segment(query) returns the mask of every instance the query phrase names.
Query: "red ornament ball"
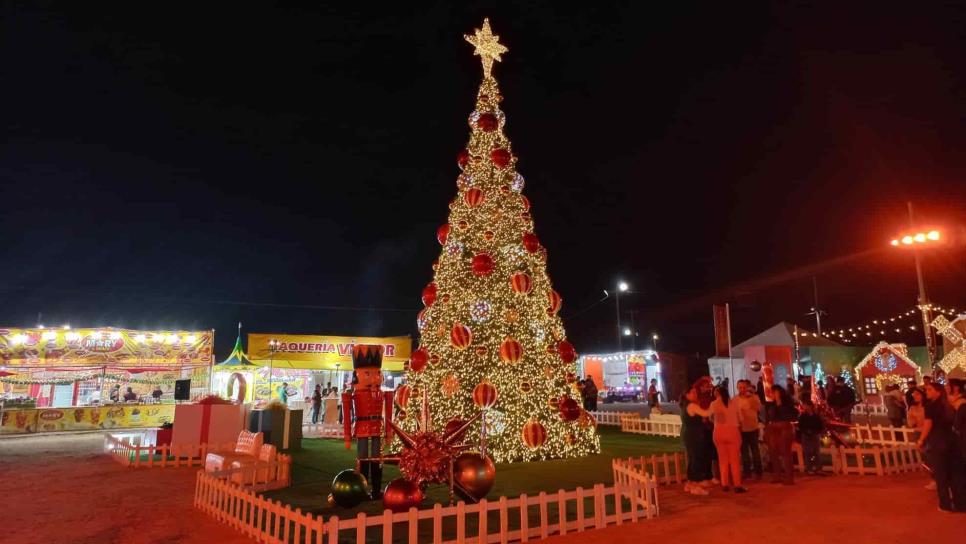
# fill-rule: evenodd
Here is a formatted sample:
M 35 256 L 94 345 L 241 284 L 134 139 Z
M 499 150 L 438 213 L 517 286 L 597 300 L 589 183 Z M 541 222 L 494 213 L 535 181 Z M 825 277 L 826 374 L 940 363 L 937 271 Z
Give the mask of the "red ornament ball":
M 458 349 L 465 349 L 472 343 L 472 334 L 470 329 L 464 325 L 457 323 L 453 325 L 450 334 L 451 344 Z
M 472 393 L 472 399 L 475 405 L 482 409 L 488 408 L 494 405 L 497 400 L 497 388 L 490 383 L 485 381 L 478 384 L 474 389 Z
M 473 187 L 466 192 L 464 196 L 464 200 L 469 207 L 476 207 L 482 204 L 485 199 L 485 195 L 483 191 L 479 188 Z
M 565 339 L 557 343 L 557 350 L 563 362 L 569 364 L 575 361 L 577 357 L 575 349 L 571 343 Z
M 529 199 L 525 196 L 521 195 L 521 200 L 523 207 L 525 211 L 529 211 L 529 210 L 531 206 Z
M 470 155 L 469 150 L 465 149 L 460 151 L 458 155 L 457 160 L 458 166 L 462 169 L 464 169 L 468 163 L 470 159 Z
M 575 399 L 567 397 L 559 402 L 558 408 L 561 419 L 566 422 L 572 422 L 577 420 L 580 416 L 581 412 L 581 408 Z
M 534 420 L 531 420 L 523 427 L 522 434 L 523 443 L 530 449 L 535 449 L 540 447 L 546 442 L 547 436 L 547 432 L 544 426 L 540 423 Z
M 429 360 L 429 351 L 425 348 L 421 347 L 412 353 L 410 359 L 410 369 L 415 372 L 422 372 L 426 367 Z
M 454 479 L 459 485 L 458 491 L 460 495 L 467 494 L 475 501 L 485 498 L 491 489 L 495 481 L 496 469 L 494 464 L 488 456 L 473 452 L 464 452 L 455 459 L 453 466 Z
M 477 127 L 481 130 L 487 132 L 492 132 L 498 128 L 498 120 L 497 116 L 491 113 L 484 113 L 479 115 L 476 122 Z
M 525 221 L 523 222 L 528 222 L 532 221 L 532 217 L 530 213 L 528 212 L 522 212 L 520 215 L 521 220 Z
M 511 287 L 514 292 L 521 294 L 528 294 L 532 289 L 532 279 L 527 273 L 519 272 L 512 275 L 510 279 Z
M 492 163 L 499 168 L 505 168 L 510 164 L 512 157 L 509 151 L 503 148 L 498 148 L 491 151 L 490 158 Z
M 464 230 L 468 228 L 468 222 L 464 220 L 462 220 L 457 223 L 457 228 L 460 230 Z
M 489 274 L 493 271 L 495 264 L 491 256 L 486 253 L 480 253 L 473 257 L 471 265 L 473 274 L 480 276 L 485 276 Z
M 394 401 L 401 409 L 405 409 L 408 403 L 410 396 L 411 392 L 410 385 L 404 384 L 396 388 L 394 395 Z
M 384 507 L 396 513 L 405 512 L 414 507 L 418 507 L 423 500 L 424 496 L 421 487 L 415 482 L 402 478 L 397 478 L 389 483 L 386 487 L 383 493 L 383 499 Z
M 516 363 L 520 361 L 522 357 L 523 348 L 519 342 L 512 338 L 507 338 L 500 344 L 500 357 L 504 362 L 511 363 Z
M 548 312 L 552 315 L 558 313 L 562 306 L 562 297 L 555 290 L 550 290 L 548 297 L 549 301 Z
M 534 253 L 540 248 L 540 244 L 538 239 L 536 235 L 532 233 L 524 233 L 522 237 L 522 243 L 525 249 L 530 253 Z
M 437 287 L 435 283 L 431 282 L 423 289 L 421 297 L 423 304 L 428 307 L 433 305 L 437 298 Z
M 441 245 L 445 245 L 450 229 L 450 224 L 445 224 L 440 226 L 437 230 L 437 240 Z

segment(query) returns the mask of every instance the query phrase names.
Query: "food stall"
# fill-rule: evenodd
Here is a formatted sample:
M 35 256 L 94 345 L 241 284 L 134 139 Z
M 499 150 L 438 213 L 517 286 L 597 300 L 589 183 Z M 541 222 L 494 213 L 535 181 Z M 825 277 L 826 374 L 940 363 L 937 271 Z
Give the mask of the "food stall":
M 248 358 L 261 369 L 255 373 L 254 400 L 278 398 L 279 390 L 283 383 L 288 383 L 287 393 L 290 406 L 311 398 L 313 387 L 318 384 L 325 388 L 330 383 L 341 392 L 350 384 L 352 373 L 351 347 L 356 344 L 376 344 L 384 346 L 383 375 L 385 388 L 393 389 L 402 381 L 405 363 L 409 359 L 411 350 L 411 338 L 407 336 L 385 337 L 358 337 L 313 335 L 248 333 Z
M 650 378 L 656 378 L 658 390 L 666 397 L 661 365 L 660 354 L 652 350 L 639 350 L 626 352 L 584 355 L 579 358 L 578 365 L 581 377 L 591 377 L 598 386 L 600 400 L 605 403 L 616 402 L 646 402 Z
M 188 378 L 192 380 L 192 394 L 207 391 L 212 357 L 213 331 L 146 331 L 110 328 L 86 329 L 38 329 L 0 328 L 0 434 L 125 428 L 156 427 L 172 421 L 174 412 L 174 385 L 176 380 Z

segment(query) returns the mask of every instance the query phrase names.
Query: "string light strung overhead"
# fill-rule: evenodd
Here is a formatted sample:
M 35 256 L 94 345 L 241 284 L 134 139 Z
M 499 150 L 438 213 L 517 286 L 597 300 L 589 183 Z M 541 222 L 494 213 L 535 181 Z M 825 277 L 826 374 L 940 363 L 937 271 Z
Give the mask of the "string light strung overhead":
M 821 334 L 825 337 L 846 343 L 872 337 L 880 338 L 904 334 L 919 330 L 917 324 L 906 325 L 902 322 L 909 318 L 918 319 L 921 315 L 918 307 L 881 319 L 873 319 L 863 324 L 846 327 L 834 328 Z M 957 316 L 957 308 L 949 306 L 941 306 L 934 304 L 928 304 L 927 308 L 938 314 L 945 314 L 952 318 Z M 814 333 L 806 333 L 816 336 Z

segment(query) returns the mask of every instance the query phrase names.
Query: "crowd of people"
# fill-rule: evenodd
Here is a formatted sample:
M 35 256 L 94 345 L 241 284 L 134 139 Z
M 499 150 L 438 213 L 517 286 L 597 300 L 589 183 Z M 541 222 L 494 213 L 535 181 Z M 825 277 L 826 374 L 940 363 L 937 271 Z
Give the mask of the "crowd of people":
M 723 491 L 748 492 L 743 483 L 749 479 L 761 480 L 764 472 L 760 447 L 761 430 L 767 448 L 772 482 L 788 485 L 794 484 L 795 461 L 792 446 L 797 440 L 802 449 L 805 474 L 822 475 L 821 440 L 829 425 L 843 426 L 850 422 L 852 407 L 857 403 L 855 391 L 839 377 L 817 385 L 813 392 L 811 381 L 788 380 L 785 387 L 775 384 L 767 392 L 761 379 L 755 386 L 748 379 L 737 382 L 738 395 L 732 399 L 727 380 L 715 386 L 708 377 L 699 380 L 681 398 L 682 437 L 688 454 L 686 492 L 697 495 L 708 495 L 710 489 L 719 484 Z M 940 511 L 966 512 L 966 402 L 963 379 L 950 379 L 945 386 L 926 378 L 922 386 L 911 381 L 904 396 L 897 386 L 886 388 L 884 399 L 890 421 L 895 427 L 906 426 L 918 429 L 918 445 L 933 477 L 931 487 L 937 490 Z

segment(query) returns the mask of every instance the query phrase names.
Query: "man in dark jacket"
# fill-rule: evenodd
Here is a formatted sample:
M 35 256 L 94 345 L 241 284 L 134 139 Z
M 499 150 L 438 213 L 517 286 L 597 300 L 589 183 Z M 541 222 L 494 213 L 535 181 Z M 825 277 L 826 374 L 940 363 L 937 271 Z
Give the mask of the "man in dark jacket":
M 590 411 L 597 411 L 598 394 L 598 390 L 594 381 L 590 375 L 588 375 L 584 383 L 583 393 L 585 410 Z

